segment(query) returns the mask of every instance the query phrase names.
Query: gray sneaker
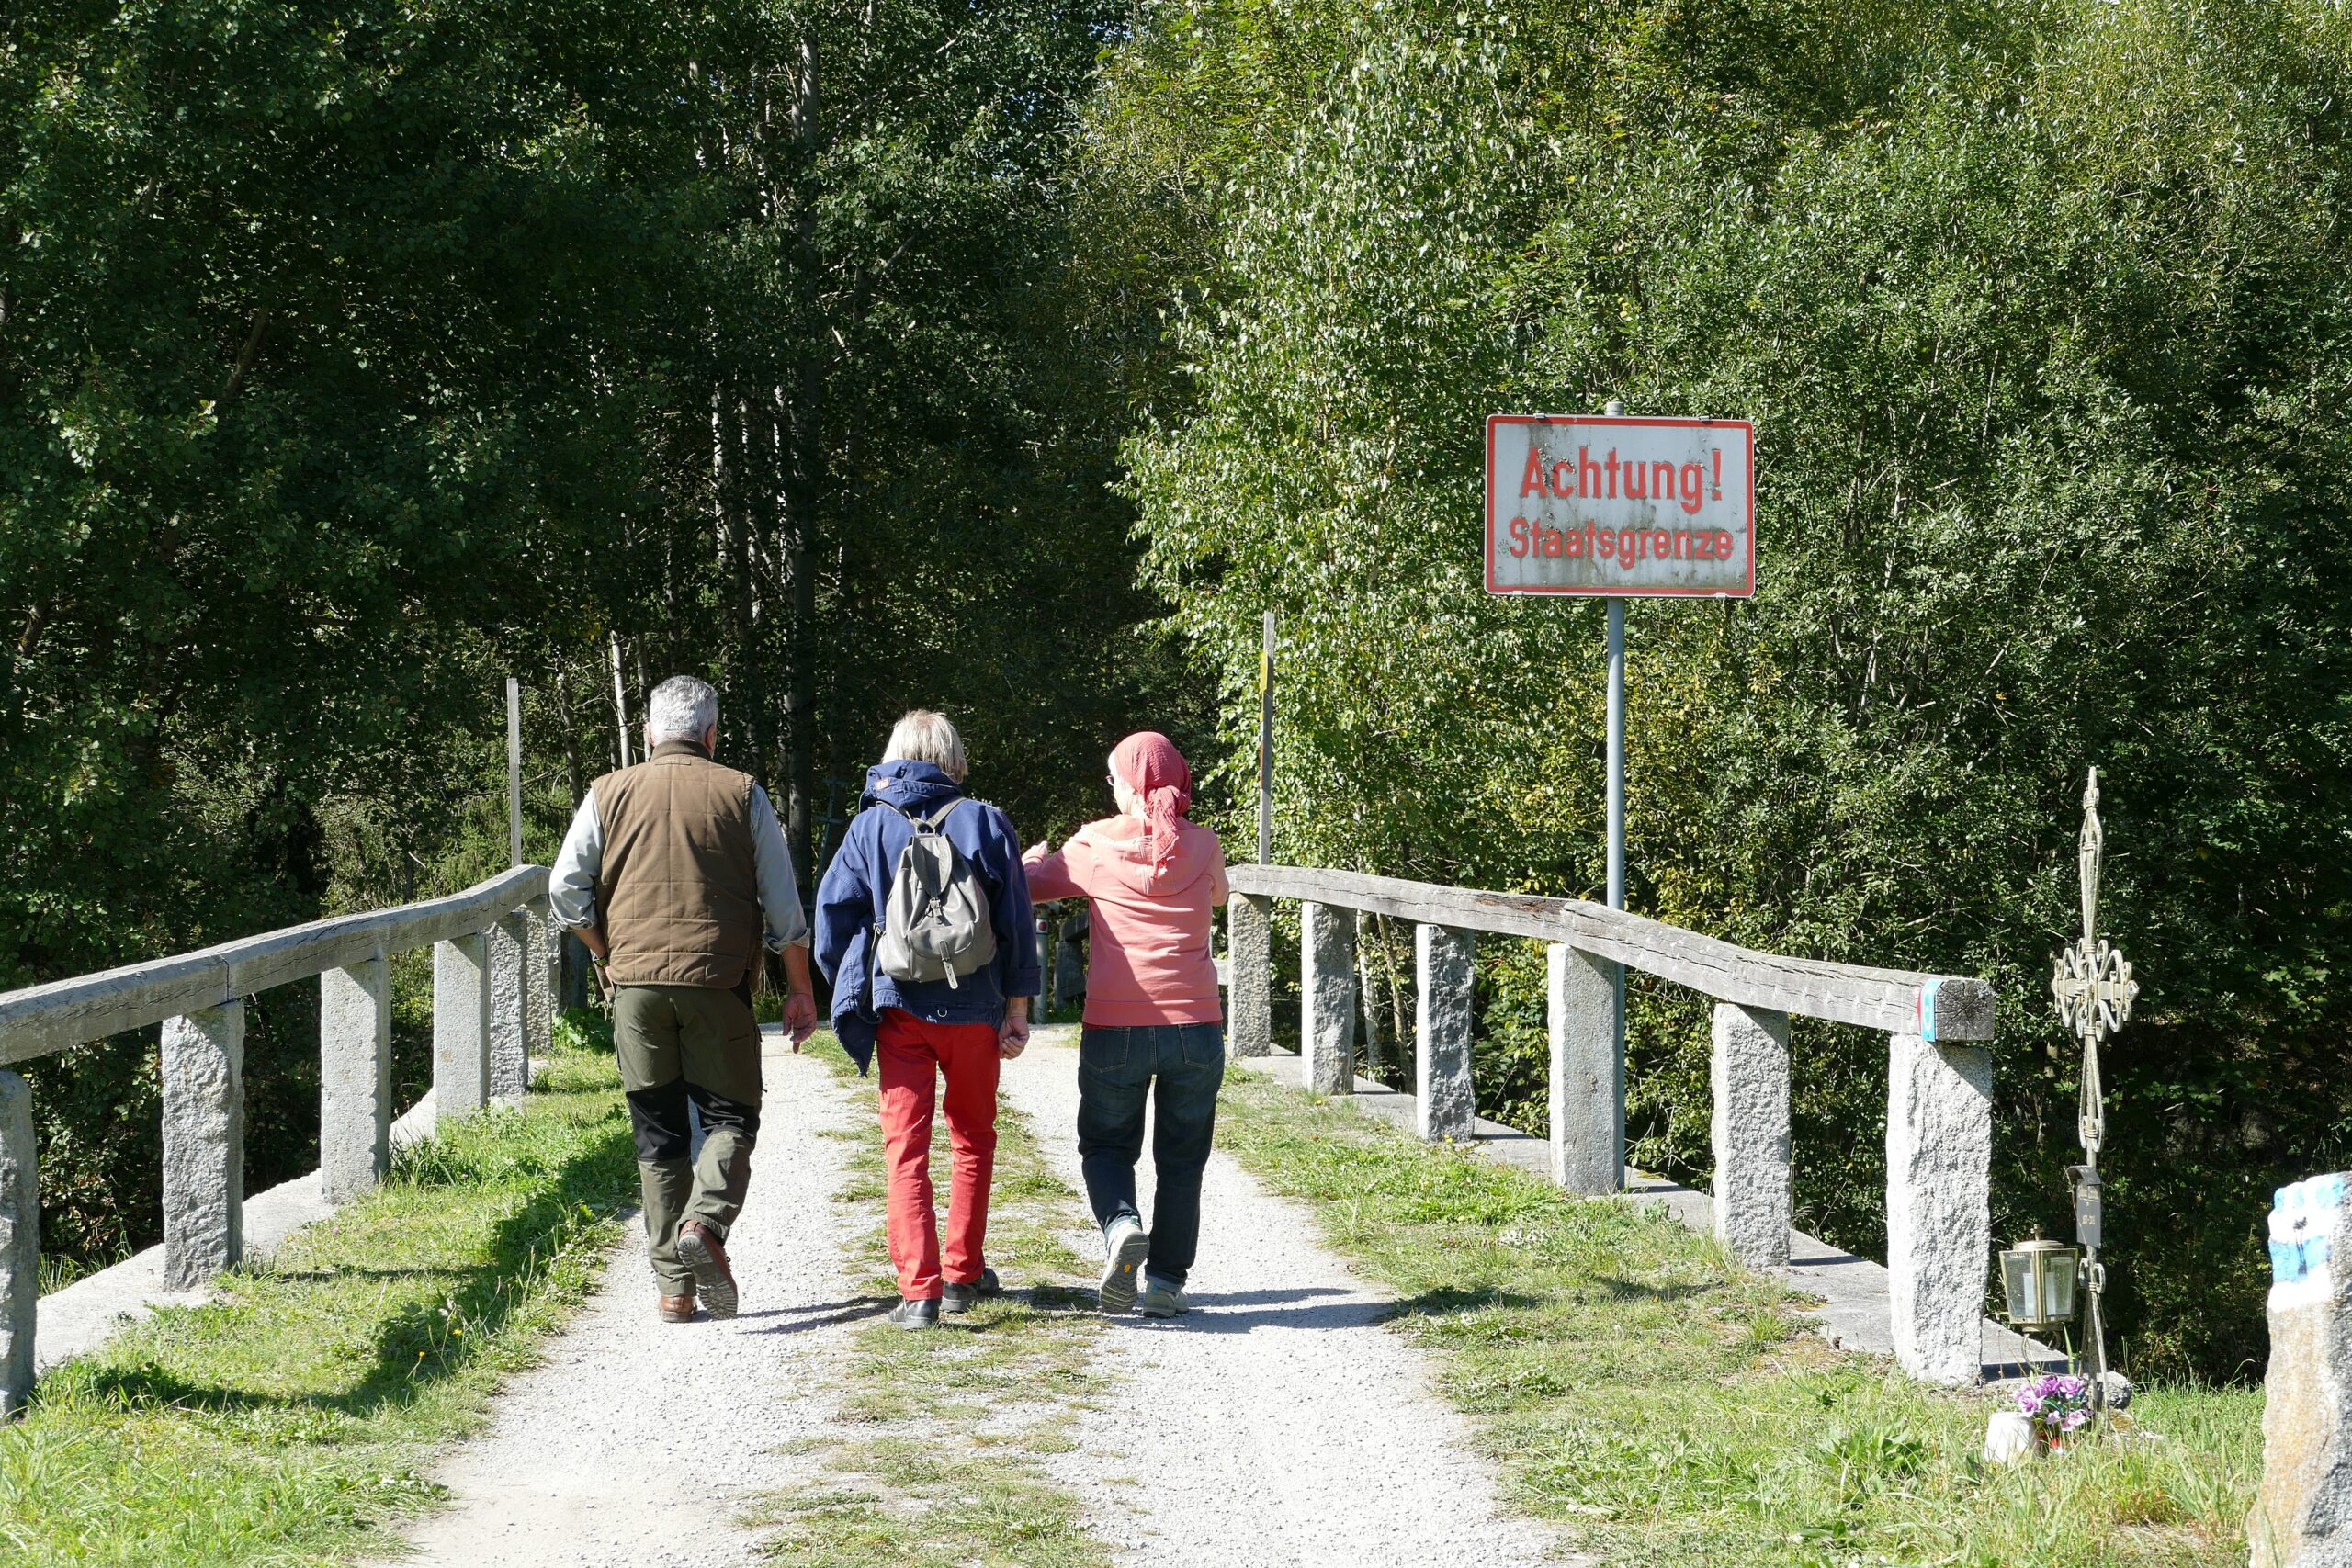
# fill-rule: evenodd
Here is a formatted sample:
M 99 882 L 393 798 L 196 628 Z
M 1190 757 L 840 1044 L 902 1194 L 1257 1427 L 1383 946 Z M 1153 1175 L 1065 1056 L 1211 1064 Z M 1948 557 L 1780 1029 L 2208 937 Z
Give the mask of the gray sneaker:
M 1123 1215 L 1114 1220 L 1105 1235 L 1107 1259 L 1099 1292 L 1100 1307 L 1106 1314 L 1123 1314 L 1136 1304 L 1137 1272 L 1149 1249 L 1149 1235 L 1138 1220 L 1131 1216 Z
M 1191 1311 L 1181 1288 L 1147 1275 L 1144 1289 L 1136 1304 L 1136 1310 L 1141 1315 L 1153 1318 L 1171 1318 Z

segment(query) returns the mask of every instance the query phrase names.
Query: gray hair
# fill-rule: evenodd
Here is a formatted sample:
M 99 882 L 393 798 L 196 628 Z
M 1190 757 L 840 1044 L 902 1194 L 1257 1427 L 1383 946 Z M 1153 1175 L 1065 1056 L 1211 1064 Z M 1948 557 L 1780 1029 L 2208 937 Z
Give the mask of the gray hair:
M 666 681 L 654 690 L 648 704 L 646 727 L 649 743 L 655 746 L 676 740 L 698 741 L 718 720 L 718 693 L 711 685 L 692 676 L 679 675 Z
M 910 761 L 933 763 L 960 784 L 968 771 L 966 749 L 956 726 L 942 713 L 919 708 L 909 712 L 897 722 L 885 748 L 881 761 Z

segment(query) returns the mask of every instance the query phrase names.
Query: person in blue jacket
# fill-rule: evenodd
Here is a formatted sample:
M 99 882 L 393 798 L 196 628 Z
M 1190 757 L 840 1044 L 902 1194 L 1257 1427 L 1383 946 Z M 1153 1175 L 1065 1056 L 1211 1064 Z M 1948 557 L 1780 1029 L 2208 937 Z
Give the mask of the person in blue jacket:
M 877 1055 L 888 1179 L 887 1234 L 902 1300 L 889 1316 L 903 1328 L 926 1328 L 1000 1288 L 984 1258 L 1001 1062 L 1019 1056 L 1028 1039 L 1030 1000 L 1042 990 L 1032 904 L 1017 832 L 998 807 L 973 799 L 946 816 L 942 829 L 972 870 L 986 896 L 995 941 L 995 959 L 957 981 L 902 982 L 877 969 L 872 949 L 901 855 L 914 834 L 912 817 L 930 818 L 963 796 L 967 758 L 958 732 L 944 714 L 917 709 L 899 720 L 816 895 L 815 960 L 832 984 L 834 1032 L 863 1074 Z M 937 1220 L 929 1159 L 938 1082 L 942 1077 L 954 1164 L 944 1252 Z

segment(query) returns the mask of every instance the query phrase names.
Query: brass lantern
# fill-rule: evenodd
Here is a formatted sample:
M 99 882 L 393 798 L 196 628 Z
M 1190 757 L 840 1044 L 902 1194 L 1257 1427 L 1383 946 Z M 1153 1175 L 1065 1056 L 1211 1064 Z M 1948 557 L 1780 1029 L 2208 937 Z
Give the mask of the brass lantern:
M 2037 1238 L 2020 1243 L 1998 1255 L 2008 1320 L 2020 1330 L 2042 1330 L 2068 1325 L 2075 1319 L 2081 1256 L 2079 1248 L 2059 1241 Z

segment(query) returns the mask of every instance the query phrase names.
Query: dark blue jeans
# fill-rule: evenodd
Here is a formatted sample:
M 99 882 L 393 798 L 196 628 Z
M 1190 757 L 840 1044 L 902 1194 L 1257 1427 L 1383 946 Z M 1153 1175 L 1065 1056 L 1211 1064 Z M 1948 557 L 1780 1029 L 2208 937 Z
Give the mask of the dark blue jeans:
M 1211 1146 L 1216 1102 L 1225 1067 L 1223 1025 L 1201 1023 L 1127 1027 L 1084 1026 L 1080 1044 L 1079 1145 L 1090 1202 L 1099 1224 L 1106 1227 L 1122 1213 L 1140 1220 L 1134 1170 L 1141 1153 L 1147 1099 L 1150 1098 L 1155 1122 L 1153 1147 L 1158 1189 L 1146 1272 L 1151 1277 L 1181 1288 L 1195 1258 L 1199 1229 L 1201 1181 Z

